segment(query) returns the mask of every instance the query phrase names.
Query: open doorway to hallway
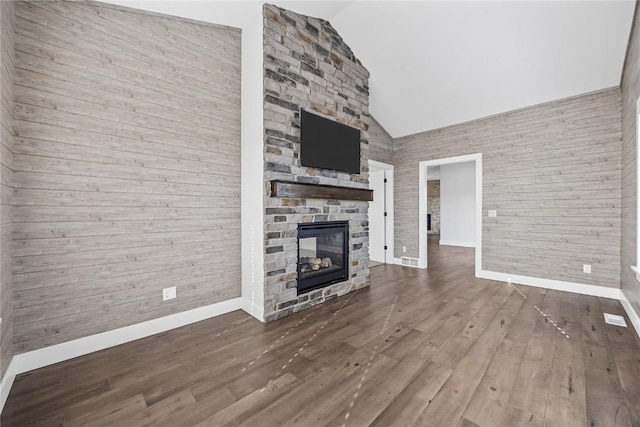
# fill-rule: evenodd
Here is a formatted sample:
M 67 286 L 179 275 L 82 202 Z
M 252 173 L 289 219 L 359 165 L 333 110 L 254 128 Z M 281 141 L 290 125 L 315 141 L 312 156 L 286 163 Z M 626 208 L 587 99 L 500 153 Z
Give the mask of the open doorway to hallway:
M 427 167 L 427 219 L 427 252 L 428 260 L 427 265 L 435 265 L 442 254 L 441 247 L 449 247 L 449 253 L 464 255 L 469 259 L 473 260 L 473 252 L 476 244 L 475 235 L 475 161 L 468 161 L 452 164 L 431 166 Z
M 455 247 L 462 251 L 475 251 L 475 272 L 481 271 L 482 247 L 482 232 L 481 228 L 482 212 L 482 154 L 470 155 L 420 162 L 419 167 L 420 202 L 419 207 L 419 240 L 420 250 L 418 266 L 422 268 L 428 268 L 430 252 L 440 253 L 436 251 L 429 251 L 429 247 L 450 246 Z
M 426 220 L 427 224 L 428 243 L 428 247 L 431 248 L 440 244 L 440 229 L 441 207 L 441 198 L 440 165 L 428 167 L 427 172 L 427 216 Z M 428 249 L 428 254 L 432 254 L 434 252 Z

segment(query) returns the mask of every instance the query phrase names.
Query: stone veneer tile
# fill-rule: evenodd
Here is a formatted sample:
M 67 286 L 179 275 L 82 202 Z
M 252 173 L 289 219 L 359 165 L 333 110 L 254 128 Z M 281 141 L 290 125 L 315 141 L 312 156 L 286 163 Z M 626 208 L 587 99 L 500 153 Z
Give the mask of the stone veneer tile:
M 369 74 L 332 26 L 326 21 L 301 15 L 270 5 L 265 5 L 263 10 L 264 32 L 264 86 L 265 236 L 265 320 L 272 321 L 368 285 L 369 281 L 368 258 L 368 203 L 337 200 L 283 199 L 270 197 L 268 182 L 273 179 L 358 188 L 368 188 L 368 162 L 369 155 L 368 130 L 370 119 L 368 108 L 369 97 L 368 80 Z M 297 223 L 349 220 L 350 279 L 303 295 L 297 295 Z M 300 112 L 301 108 L 361 130 L 361 174 L 352 174 L 299 166 L 299 147 Z

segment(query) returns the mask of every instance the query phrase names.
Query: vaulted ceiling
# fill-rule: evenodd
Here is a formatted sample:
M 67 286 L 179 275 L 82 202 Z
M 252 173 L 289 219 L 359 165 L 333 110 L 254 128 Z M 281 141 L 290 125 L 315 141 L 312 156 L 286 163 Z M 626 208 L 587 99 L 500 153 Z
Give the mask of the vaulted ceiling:
M 635 6 L 634 0 L 572 1 L 274 1 L 278 5 L 304 14 L 328 19 L 370 72 L 370 111 L 392 136 L 396 137 L 455 124 L 537 104 L 619 85 Z M 151 1 L 107 0 L 111 3 L 228 25 L 242 27 L 260 3 L 251 1 Z

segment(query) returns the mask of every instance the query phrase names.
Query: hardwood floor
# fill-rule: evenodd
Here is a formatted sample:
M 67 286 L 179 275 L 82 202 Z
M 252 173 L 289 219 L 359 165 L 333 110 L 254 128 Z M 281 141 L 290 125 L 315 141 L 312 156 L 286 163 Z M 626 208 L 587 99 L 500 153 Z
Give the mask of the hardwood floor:
M 640 426 L 640 345 L 632 329 L 605 325 L 602 313 L 625 314 L 617 301 L 477 279 L 473 277 L 473 250 L 430 245 L 430 269 L 424 270 L 384 265 L 371 269 L 371 287 L 334 300 L 265 326 L 239 311 L 18 376 L 2 414 L 2 426 L 49 425 L 132 426 L 211 426 L 232 425 L 255 426 L 492 426 Z

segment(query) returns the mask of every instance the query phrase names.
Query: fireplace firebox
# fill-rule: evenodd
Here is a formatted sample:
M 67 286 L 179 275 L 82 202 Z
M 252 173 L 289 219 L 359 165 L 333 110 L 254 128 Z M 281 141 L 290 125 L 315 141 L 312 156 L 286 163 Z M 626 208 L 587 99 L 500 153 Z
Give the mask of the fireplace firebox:
M 329 222 L 306 223 L 298 224 L 298 268 L 297 293 L 300 294 L 346 280 L 348 276 L 348 240 L 349 236 L 348 221 L 333 221 Z

